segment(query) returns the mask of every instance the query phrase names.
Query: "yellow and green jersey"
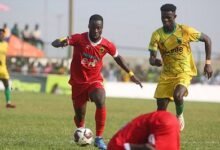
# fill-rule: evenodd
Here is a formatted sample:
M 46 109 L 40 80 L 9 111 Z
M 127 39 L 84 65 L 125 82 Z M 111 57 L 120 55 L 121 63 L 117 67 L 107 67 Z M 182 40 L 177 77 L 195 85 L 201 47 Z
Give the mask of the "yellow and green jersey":
M 0 67 L 6 67 L 6 56 L 8 48 L 8 43 L 4 41 L 0 42 Z
M 0 78 L 3 79 L 9 79 L 9 76 L 6 65 L 6 56 L 8 48 L 8 43 L 4 41 L 1 41 L 0 44 Z
M 149 50 L 151 51 L 155 51 L 159 50 L 163 61 L 163 67 L 161 75 L 164 76 L 170 77 L 174 77 L 182 74 L 186 74 L 191 76 L 195 76 L 197 74 L 197 70 L 193 59 L 192 52 L 190 46 L 190 42 L 194 42 L 199 41 L 200 35 L 201 37 L 201 32 L 200 32 L 193 28 L 185 25 L 176 24 L 175 30 L 171 33 L 165 33 L 162 27 L 153 32 L 149 46 Z

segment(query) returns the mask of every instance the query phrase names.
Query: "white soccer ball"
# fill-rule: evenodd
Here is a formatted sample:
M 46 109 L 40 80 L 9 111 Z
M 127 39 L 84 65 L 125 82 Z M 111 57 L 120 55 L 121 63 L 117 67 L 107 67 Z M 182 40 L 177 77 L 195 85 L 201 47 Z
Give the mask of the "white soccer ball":
M 82 128 L 77 128 L 74 132 L 73 138 L 76 144 L 80 145 L 81 146 L 85 146 L 91 144 L 92 144 L 93 140 L 93 133 L 89 128 L 85 128 L 81 127 Z

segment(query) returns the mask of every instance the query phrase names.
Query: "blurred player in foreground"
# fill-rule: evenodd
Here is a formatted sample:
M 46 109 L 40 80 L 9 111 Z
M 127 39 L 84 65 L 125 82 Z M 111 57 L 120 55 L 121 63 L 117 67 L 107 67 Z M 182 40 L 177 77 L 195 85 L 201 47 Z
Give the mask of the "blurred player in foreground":
M 11 94 L 9 83 L 9 75 L 6 64 L 6 56 L 8 48 L 8 43 L 4 40 L 5 38 L 5 31 L 4 29 L 0 29 L 0 80 L 1 80 L 3 84 L 5 89 L 4 93 L 5 93 L 6 104 L 6 108 L 15 108 L 16 106 L 10 103 L 12 102 L 10 100 Z
M 137 117 L 130 122 L 117 132 L 112 138 L 108 144 L 108 150 L 179 150 L 180 148 L 180 135 L 179 124 L 176 117 L 170 113 L 165 111 L 155 111 L 157 112 L 153 112 L 141 115 Z
M 121 68 L 125 70 L 129 74 L 131 81 L 143 87 L 139 80 L 135 77 L 133 72 L 127 67 L 125 62 L 123 58 L 119 55 L 117 50 L 114 44 L 101 36 L 103 28 L 103 20 L 102 16 L 98 15 L 92 15 L 90 18 L 88 27 L 90 32 L 86 32 L 79 34 L 74 34 L 69 37 L 57 39 L 51 43 L 55 47 L 63 47 L 69 45 L 74 46 L 74 51 L 72 59 L 70 71 L 71 75 L 69 83 L 72 87 L 72 97 L 73 107 L 75 111 L 75 115 L 74 120 L 77 127 L 82 127 L 86 125 L 84 121 L 86 112 L 86 104 L 89 99 L 96 104 L 96 109 L 95 115 L 96 127 L 96 136 L 94 144 L 96 146 L 100 149 L 106 149 L 106 146 L 102 137 L 104 130 L 106 119 L 106 111 L 105 100 L 106 94 L 103 85 L 103 78 L 101 74 L 102 65 L 103 65 L 102 59 L 106 54 L 110 54 Z
M 205 47 L 206 59 L 204 69 L 204 73 L 208 79 L 212 76 L 211 57 L 211 41 L 209 37 L 204 33 L 200 32 L 193 28 L 185 25 L 175 23 L 176 13 L 176 7 L 172 4 L 166 4 L 161 7 L 161 19 L 164 26 L 153 32 L 149 46 L 150 56 L 149 62 L 152 66 L 156 66 L 158 67 L 163 66 L 158 85 L 157 86 L 154 97 L 157 99 L 158 110 L 166 110 L 170 100 L 174 100 L 176 108 L 176 114 L 179 120 L 180 126 L 180 130 L 182 131 L 185 125 L 183 115 L 183 110 L 184 104 L 183 97 L 188 95 L 188 87 L 193 76 L 197 76 L 197 71 L 190 46 L 190 42 L 194 42 L 201 41 L 205 43 Z M 162 59 L 162 61 L 156 57 L 159 49 Z

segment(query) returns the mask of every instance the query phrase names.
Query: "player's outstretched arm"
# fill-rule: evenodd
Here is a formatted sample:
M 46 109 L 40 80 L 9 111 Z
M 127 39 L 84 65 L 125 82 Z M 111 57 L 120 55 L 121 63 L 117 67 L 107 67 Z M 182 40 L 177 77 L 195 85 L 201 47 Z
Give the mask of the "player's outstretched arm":
M 67 40 L 67 38 L 62 38 L 54 40 L 51 44 L 52 46 L 57 48 L 62 47 L 64 47 L 68 45 Z
M 211 77 L 213 73 L 212 67 L 211 64 L 211 41 L 210 37 L 203 33 L 202 33 L 200 37 L 200 41 L 204 42 L 205 44 L 206 62 L 205 60 L 204 72 L 205 76 L 207 76 L 208 79 L 211 78 Z
M 150 50 L 150 54 L 149 63 L 153 66 L 157 66 L 158 67 L 162 66 L 162 61 L 161 60 L 156 58 L 157 52 Z
M 114 58 L 114 59 L 119 66 L 129 74 L 131 81 L 132 81 L 137 84 L 140 85 L 141 89 L 143 87 L 141 83 L 138 78 L 136 78 L 134 74 L 127 66 L 123 58 L 119 55 L 118 56 Z

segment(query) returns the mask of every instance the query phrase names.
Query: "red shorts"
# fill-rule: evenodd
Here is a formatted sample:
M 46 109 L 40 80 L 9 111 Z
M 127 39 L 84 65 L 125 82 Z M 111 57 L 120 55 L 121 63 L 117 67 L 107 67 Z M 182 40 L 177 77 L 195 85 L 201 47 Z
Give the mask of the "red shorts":
M 82 84 L 76 84 L 72 85 L 72 100 L 75 108 L 79 108 L 86 103 L 89 99 L 89 94 L 93 91 L 98 88 L 99 89 L 104 89 L 103 84 L 102 82 L 92 82 L 94 83 Z

